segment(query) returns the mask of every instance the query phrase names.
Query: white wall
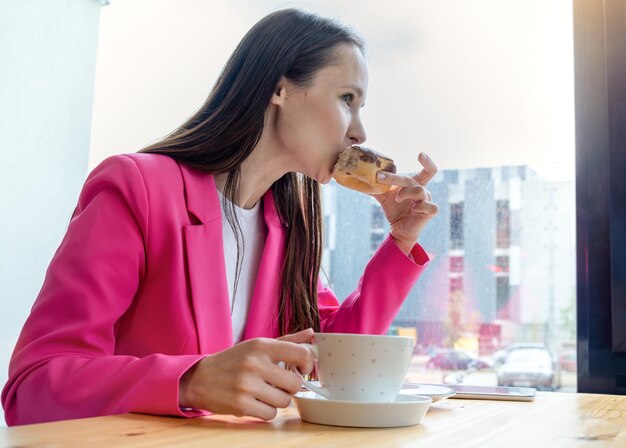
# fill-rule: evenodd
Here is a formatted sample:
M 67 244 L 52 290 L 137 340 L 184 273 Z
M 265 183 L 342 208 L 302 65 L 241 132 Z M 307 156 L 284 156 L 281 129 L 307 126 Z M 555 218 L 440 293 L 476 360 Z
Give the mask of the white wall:
M 100 6 L 96 0 L 0 0 L 0 296 L 0 383 L 3 387 L 7 378 L 8 362 L 22 325 L 42 284 L 46 268 L 66 229 L 81 186 L 87 174 Z M 0 425 L 4 424 L 3 414 L 0 410 Z

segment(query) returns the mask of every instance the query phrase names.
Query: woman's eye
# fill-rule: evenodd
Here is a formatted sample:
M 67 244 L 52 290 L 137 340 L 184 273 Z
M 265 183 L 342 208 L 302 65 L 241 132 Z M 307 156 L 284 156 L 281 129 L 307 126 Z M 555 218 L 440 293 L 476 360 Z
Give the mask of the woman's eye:
M 348 104 L 351 104 L 354 98 L 354 95 L 350 93 L 342 95 L 342 100 Z

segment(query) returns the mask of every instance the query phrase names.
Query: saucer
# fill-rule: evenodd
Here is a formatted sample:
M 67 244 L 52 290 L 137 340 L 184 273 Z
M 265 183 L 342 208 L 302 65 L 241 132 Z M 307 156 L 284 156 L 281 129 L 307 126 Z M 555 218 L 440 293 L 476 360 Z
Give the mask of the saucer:
M 405 395 L 418 395 L 430 397 L 434 403 L 435 402 L 451 397 L 455 395 L 456 391 L 448 387 L 427 384 L 409 383 L 405 383 L 398 394 Z
M 415 395 L 397 395 L 395 402 L 368 402 L 329 400 L 313 392 L 297 392 L 293 398 L 297 409 L 303 421 L 319 424 L 334 426 L 365 427 L 374 428 L 409 426 L 419 424 L 432 402 L 430 397 Z

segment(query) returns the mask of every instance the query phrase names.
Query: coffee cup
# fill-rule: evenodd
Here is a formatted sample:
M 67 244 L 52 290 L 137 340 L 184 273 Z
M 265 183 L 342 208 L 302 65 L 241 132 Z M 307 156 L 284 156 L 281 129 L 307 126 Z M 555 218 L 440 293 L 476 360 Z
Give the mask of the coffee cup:
M 315 365 L 319 381 L 319 386 L 303 379 L 303 385 L 310 390 L 328 399 L 349 401 L 372 402 L 393 402 L 401 388 L 409 366 L 413 350 L 413 338 L 400 336 L 349 334 L 333 333 L 315 333 L 311 344 L 304 344 L 313 351 L 316 359 Z

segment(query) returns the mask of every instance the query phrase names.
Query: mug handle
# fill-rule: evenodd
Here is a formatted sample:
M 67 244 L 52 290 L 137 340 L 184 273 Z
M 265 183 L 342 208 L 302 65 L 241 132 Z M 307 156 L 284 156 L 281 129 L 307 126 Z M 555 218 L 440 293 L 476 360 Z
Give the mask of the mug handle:
M 330 399 L 330 394 L 327 388 L 314 385 L 309 381 L 302 378 L 302 385 L 311 391 L 316 393 L 321 396 L 327 399 Z M 305 346 L 314 354 L 316 361 L 319 357 L 319 353 L 318 348 L 314 345 L 306 343 L 299 344 Z M 302 377 L 303 376 L 295 365 L 290 365 L 290 367 L 294 372 Z

